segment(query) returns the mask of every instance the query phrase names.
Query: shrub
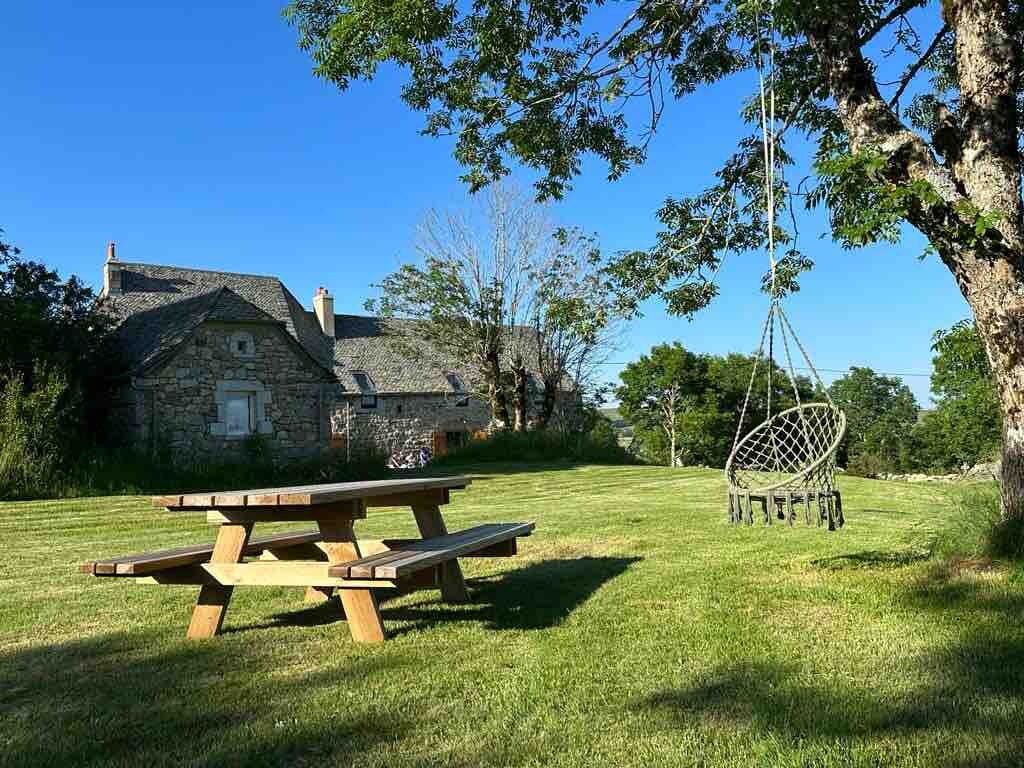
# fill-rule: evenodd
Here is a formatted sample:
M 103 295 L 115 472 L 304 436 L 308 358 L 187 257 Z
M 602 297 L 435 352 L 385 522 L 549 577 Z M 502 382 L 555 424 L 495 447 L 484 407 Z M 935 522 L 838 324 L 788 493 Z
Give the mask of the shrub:
M 891 462 L 886 458 L 878 454 L 870 452 L 861 452 L 850 457 L 847 467 L 847 472 L 852 475 L 869 478 L 876 478 L 892 470 Z
M 145 452 L 128 449 L 112 449 L 97 451 L 60 471 L 41 475 L 31 484 L 23 484 L 14 491 L 0 490 L 0 498 L 48 498 L 105 495 L 155 494 L 173 492 L 191 492 L 213 489 L 233 490 L 256 487 L 321 483 L 384 478 L 388 473 L 381 455 L 358 455 L 347 461 L 343 452 L 327 452 L 308 458 L 275 461 L 258 446 L 253 445 L 249 456 L 242 460 L 214 460 L 202 455 L 186 456 L 167 449 Z
M 935 549 L 937 555 L 947 558 L 967 558 L 1024 559 L 1024 525 L 1019 521 L 1004 522 L 1001 517 L 999 484 L 988 483 L 969 486 L 956 491 L 954 511 L 937 535 Z
M 567 433 L 551 430 L 536 430 L 524 432 L 500 431 L 484 439 L 473 440 L 441 457 L 435 458 L 431 465 L 438 466 L 483 462 L 563 462 L 605 464 L 635 464 L 636 458 L 619 446 L 609 423 L 607 429 L 598 421 L 589 433 Z
M 59 477 L 64 468 L 65 457 L 62 447 L 67 438 L 68 385 L 62 376 L 38 371 L 35 376 L 35 388 L 30 391 L 26 389 L 22 375 L 15 373 L 0 385 L 0 498 L 15 498 L 39 495 Z

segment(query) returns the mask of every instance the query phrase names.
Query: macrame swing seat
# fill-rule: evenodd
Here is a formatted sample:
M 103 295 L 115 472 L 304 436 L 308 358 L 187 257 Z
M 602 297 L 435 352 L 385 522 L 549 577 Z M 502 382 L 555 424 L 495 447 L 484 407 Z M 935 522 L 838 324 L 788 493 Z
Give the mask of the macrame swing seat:
M 833 402 L 777 300 L 772 302 L 761 343 L 756 356 L 733 448 L 726 464 L 725 472 L 729 487 L 729 522 L 754 524 L 756 504 L 765 524 L 771 524 L 774 519 L 786 521 L 791 527 L 799 516 L 808 524 L 827 525 L 829 530 L 835 530 L 844 524 L 841 495 L 835 484 L 836 455 L 846 431 L 846 416 Z M 788 368 L 787 373 L 797 404 L 772 415 L 772 378 L 775 365 L 773 352 L 776 320 L 784 343 Z M 741 437 L 747 412 L 764 349 L 766 335 L 769 351 L 766 368 L 768 383 L 767 419 Z M 789 349 L 789 337 L 796 343 L 827 402 L 802 403 Z
M 844 524 L 841 495 L 835 484 L 836 455 L 846 431 L 846 416 L 833 402 L 781 306 L 777 277 L 775 230 L 776 198 L 776 132 L 775 61 L 776 37 L 773 0 L 770 5 L 768 39 L 763 41 L 760 25 L 755 53 L 759 80 L 761 129 L 765 169 L 764 182 L 768 256 L 770 269 L 770 305 L 725 473 L 729 490 L 729 521 L 753 525 L 755 502 L 766 525 L 777 519 L 793 524 L 800 515 L 809 526 L 813 521 L 834 531 Z M 788 376 L 796 404 L 772 415 L 775 327 L 777 324 L 785 352 Z M 745 422 L 766 340 L 768 344 L 766 419 L 744 435 Z M 794 341 L 826 402 L 802 403 L 788 341 Z

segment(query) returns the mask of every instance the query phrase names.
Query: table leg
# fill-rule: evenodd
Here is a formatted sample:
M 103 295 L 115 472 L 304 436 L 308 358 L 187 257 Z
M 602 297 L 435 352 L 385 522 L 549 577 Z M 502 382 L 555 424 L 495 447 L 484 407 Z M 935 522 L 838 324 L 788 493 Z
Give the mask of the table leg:
M 362 643 L 377 643 L 385 641 L 384 630 L 376 598 L 372 590 L 366 589 L 340 589 L 339 592 L 346 619 L 354 641 Z M 354 531 L 352 519 L 328 519 L 317 521 L 322 537 L 323 546 L 331 563 L 347 562 L 361 557 Z
M 225 614 L 233 592 L 233 587 L 221 585 L 205 585 L 201 587 L 188 630 L 187 637 L 191 639 L 197 639 L 213 637 L 220 632 Z M 243 553 L 248 542 L 253 526 L 252 522 L 245 523 L 227 523 L 220 526 L 211 558 L 212 563 L 241 563 Z
M 458 560 L 452 560 L 441 565 L 441 587 L 442 597 L 446 602 L 455 603 L 469 602 L 470 598 Z M 446 535 L 447 530 L 438 505 L 414 505 L 412 509 L 422 538 L 426 539 Z

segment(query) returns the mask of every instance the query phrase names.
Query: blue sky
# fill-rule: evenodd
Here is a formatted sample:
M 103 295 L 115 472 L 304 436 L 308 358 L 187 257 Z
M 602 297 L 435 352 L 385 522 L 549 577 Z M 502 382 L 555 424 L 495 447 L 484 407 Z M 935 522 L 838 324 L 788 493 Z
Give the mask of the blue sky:
M 4 111 L 0 157 L 0 225 L 27 256 L 98 284 L 107 240 L 117 240 L 121 259 L 278 275 L 307 305 L 318 284 L 333 290 L 338 312 L 361 312 L 371 284 L 409 258 L 415 225 L 429 206 L 457 206 L 466 199 L 448 141 L 418 136 L 421 120 L 397 98 L 402 74 L 390 71 L 343 94 L 315 78 L 276 2 L 213 3 L 188 6 L 156 3 L 19 3 L 6 9 L 5 60 L 0 82 Z M 929 373 L 931 333 L 969 314 L 951 277 L 937 260 L 917 261 L 925 242 L 911 231 L 902 243 L 846 252 L 819 236 L 825 229 L 824 216 L 815 212 L 801 222 L 801 245 L 818 264 L 786 307 L 819 368 L 840 370 L 863 364 L 887 372 Z M 554 211 L 559 220 L 597 233 L 606 251 L 649 246 L 657 230 L 656 211 L 666 196 L 700 190 L 743 132 L 738 105 L 754 84 L 741 78 L 670 106 L 646 164 L 616 183 L 607 183 L 601 163 L 588 162 L 574 189 Z M 656 301 L 628 329 L 615 361 L 631 361 L 655 343 L 674 339 L 700 352 L 753 351 L 766 306 L 758 287 L 766 256 L 762 252 L 728 260 L 722 271 L 722 297 L 692 321 L 668 316 Z M 928 399 L 928 378 L 909 376 L 905 379 L 923 403 Z

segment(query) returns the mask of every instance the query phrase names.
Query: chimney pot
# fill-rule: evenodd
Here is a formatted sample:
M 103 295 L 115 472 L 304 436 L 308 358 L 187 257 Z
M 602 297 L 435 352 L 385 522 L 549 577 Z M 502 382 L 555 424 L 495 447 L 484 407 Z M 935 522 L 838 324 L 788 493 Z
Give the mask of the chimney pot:
M 116 246 L 114 241 L 109 241 L 107 248 L 107 257 L 103 269 L 103 290 L 101 296 L 119 295 L 123 293 L 122 273 L 121 266 L 116 257 Z
M 334 338 L 335 332 L 334 300 L 324 286 L 320 286 L 317 290 L 314 296 L 313 301 L 314 310 L 323 333 L 330 338 Z

